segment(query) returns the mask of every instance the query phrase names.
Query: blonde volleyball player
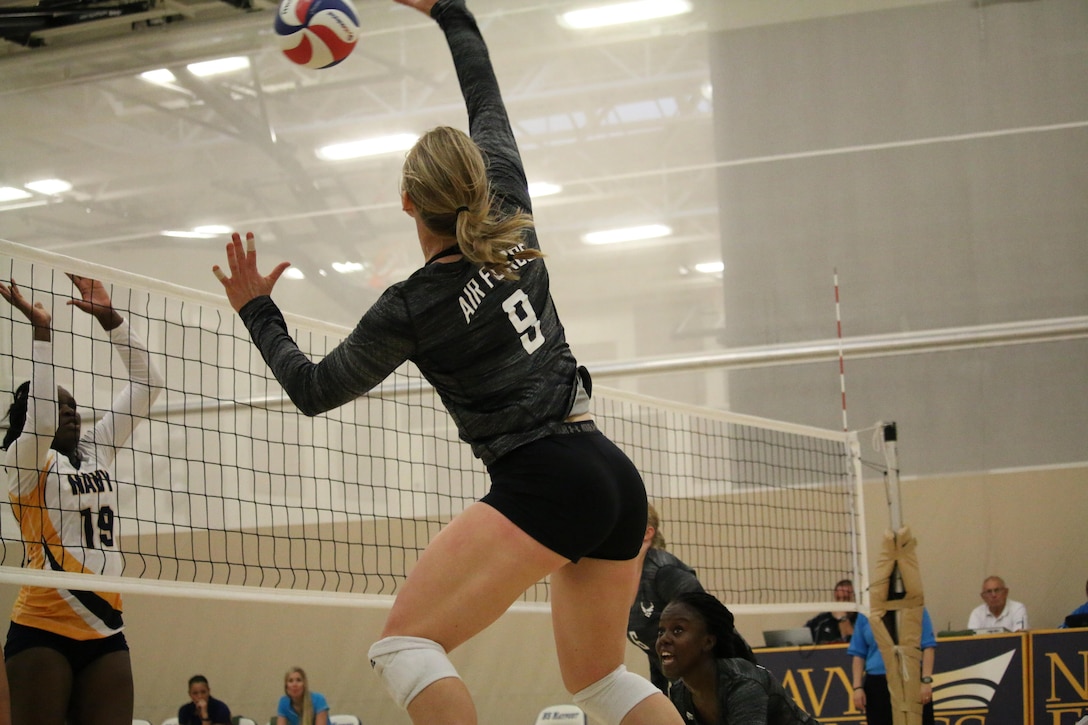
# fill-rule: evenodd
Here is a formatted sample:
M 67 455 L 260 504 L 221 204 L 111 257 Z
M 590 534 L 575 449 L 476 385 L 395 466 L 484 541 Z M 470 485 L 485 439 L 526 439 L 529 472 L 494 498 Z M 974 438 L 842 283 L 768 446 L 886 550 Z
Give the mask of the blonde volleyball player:
M 494 622 L 530 586 L 550 573 L 554 635 L 563 681 L 583 709 L 604 725 L 680 724 L 680 715 L 656 686 L 623 668 L 627 614 L 639 577 L 638 555 L 648 518 L 644 482 L 630 460 L 596 428 L 588 413 L 590 386 L 571 353 L 549 291 L 549 279 L 534 229 L 525 173 L 483 38 L 463 0 L 396 0 L 434 18 L 446 36 L 467 108 L 471 137 L 447 126 L 428 131 L 408 154 L 402 170 L 401 206 L 414 223 L 425 264 L 406 280 L 390 287 L 338 347 L 316 365 L 297 348 L 269 294 L 288 263 L 278 264 L 267 277 L 258 272 L 253 235 L 235 236 L 226 249 L 230 273 L 213 269 L 278 380 L 302 412 L 313 415 L 347 403 L 374 387 L 406 360 L 412 360 L 436 388 L 460 432 L 492 476 L 490 493 L 458 515 L 430 542 L 401 589 L 370 659 L 386 688 L 416 724 L 464 725 L 476 722 L 475 704 L 446 654 Z
M 68 303 L 97 318 L 129 372 L 129 381 L 113 402 L 111 408 L 91 430 L 83 431 L 74 396 L 56 383 L 52 358 L 51 313 L 39 302 L 31 304 L 14 284 L 0 284 L 0 295 L 28 318 L 33 328 L 32 379 L 18 387 L 9 414 L 9 429 L 3 441 L 12 507 L 27 549 L 27 567 L 118 576 L 121 572 L 121 556 L 117 549 L 117 489 L 110 470 L 117 451 L 148 413 L 163 384 L 143 343 L 117 311 L 101 282 L 69 274 L 81 296 Z M 16 601 L 5 646 L 6 667 L 10 688 L 13 725 L 63 725 L 65 721 L 87 725 L 130 725 L 133 713 L 133 682 L 128 648 L 122 630 L 121 602 L 119 594 L 23 586 Z

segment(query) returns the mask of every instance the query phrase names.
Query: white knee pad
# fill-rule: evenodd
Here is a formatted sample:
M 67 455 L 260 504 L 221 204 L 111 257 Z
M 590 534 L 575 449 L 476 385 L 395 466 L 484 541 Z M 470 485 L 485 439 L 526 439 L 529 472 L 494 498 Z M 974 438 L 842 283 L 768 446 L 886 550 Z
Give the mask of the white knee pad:
M 649 680 L 629 672 L 623 664 L 604 677 L 576 694 L 572 698 L 589 716 L 606 725 L 618 725 L 633 708 L 645 699 L 661 692 Z
M 368 655 L 372 666 L 377 672 L 387 690 L 401 708 L 405 708 L 427 686 L 438 680 L 450 677 L 460 678 L 441 645 L 425 638 L 402 636 L 392 636 L 380 640 L 372 645 Z

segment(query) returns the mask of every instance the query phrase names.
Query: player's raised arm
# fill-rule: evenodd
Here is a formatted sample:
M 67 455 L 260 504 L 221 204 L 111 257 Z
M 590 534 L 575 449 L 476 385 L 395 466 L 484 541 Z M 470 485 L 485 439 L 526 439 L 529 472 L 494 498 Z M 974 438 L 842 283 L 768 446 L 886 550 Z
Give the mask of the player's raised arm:
M 446 36 L 468 113 L 470 136 L 486 154 L 488 163 L 488 175 L 493 192 L 504 206 L 531 213 L 531 204 L 525 172 L 488 49 L 474 18 L 463 0 L 439 0 L 433 4 L 430 13 L 436 20 Z

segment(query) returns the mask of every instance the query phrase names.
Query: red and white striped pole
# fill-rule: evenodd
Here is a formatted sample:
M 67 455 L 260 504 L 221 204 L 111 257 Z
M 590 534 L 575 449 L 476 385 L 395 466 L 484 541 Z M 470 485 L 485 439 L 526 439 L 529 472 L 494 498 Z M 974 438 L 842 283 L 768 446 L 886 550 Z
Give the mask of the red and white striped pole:
M 840 296 L 837 272 L 837 268 L 833 268 L 833 275 L 835 302 L 835 310 L 837 330 L 840 382 L 842 417 L 843 432 L 848 432 L 845 380 L 842 326 L 841 320 L 840 303 Z

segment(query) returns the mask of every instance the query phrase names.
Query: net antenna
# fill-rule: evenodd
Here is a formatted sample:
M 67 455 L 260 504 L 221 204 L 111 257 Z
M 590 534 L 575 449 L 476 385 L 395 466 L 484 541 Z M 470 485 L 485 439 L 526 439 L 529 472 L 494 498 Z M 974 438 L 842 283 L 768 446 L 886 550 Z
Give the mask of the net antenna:
M 165 379 L 165 391 L 117 455 L 114 476 L 119 488 L 116 544 L 124 558 L 121 576 L 24 569 L 27 549 L 8 497 L 0 497 L 0 582 L 170 596 L 387 607 L 425 546 L 449 519 L 487 493 L 488 473 L 462 441 L 434 390 L 410 363 L 400 367 L 384 384 L 352 403 L 312 418 L 302 415 L 284 395 L 238 317 L 221 297 L 0 240 L 0 279 L 16 279 L 25 295 L 52 307 L 54 360 L 58 383 L 75 392 L 86 427 L 108 408 L 126 376 L 107 338 L 86 315 L 64 304 L 73 291 L 65 271 L 93 277 L 105 283 L 115 306 L 142 337 Z M 835 611 L 843 606 L 829 601 L 829 583 L 848 577 L 864 583 L 867 571 L 858 433 L 824 429 L 692 406 L 595 386 L 592 409 L 598 425 L 636 462 L 661 517 L 669 550 L 695 568 L 703 585 L 739 613 Z M 29 377 L 32 364 L 31 326 L 10 305 L 0 304 L 0 415 L 17 384 Z M 289 332 L 312 360 L 324 358 L 350 331 L 348 327 L 287 315 Z M 551 591 L 546 579 L 528 590 L 516 607 L 546 612 Z
M 833 277 L 835 304 L 835 312 L 838 347 L 838 358 L 841 399 L 842 427 L 843 431 L 848 431 L 845 378 L 844 351 L 840 304 L 840 295 L 837 268 L 833 268 Z
M 849 431 L 848 422 L 845 378 L 844 349 L 844 342 L 841 313 L 840 288 L 836 266 L 833 270 L 833 280 L 835 307 L 836 331 L 838 350 L 838 359 L 842 423 L 842 430 L 845 432 Z M 863 578 L 859 577 L 854 580 L 860 584 L 855 587 L 855 597 L 859 597 L 862 605 L 867 606 L 869 599 L 868 587 L 861 584 Z

